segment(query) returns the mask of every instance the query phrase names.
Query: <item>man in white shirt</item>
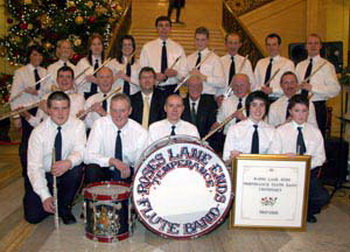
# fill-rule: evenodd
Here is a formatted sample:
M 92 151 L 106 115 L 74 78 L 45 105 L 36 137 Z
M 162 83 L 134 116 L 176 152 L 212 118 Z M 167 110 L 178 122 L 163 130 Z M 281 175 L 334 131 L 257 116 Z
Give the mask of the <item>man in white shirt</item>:
M 281 88 L 279 82 L 283 73 L 287 71 L 291 71 L 294 72 L 294 63 L 290 60 L 284 57 L 280 56 L 281 45 L 282 41 L 279 35 L 275 33 L 272 33 L 267 36 L 265 40 L 266 48 L 269 54 L 269 56 L 258 61 L 254 73 L 255 77 L 255 81 L 257 88 L 261 89 L 265 94 L 269 95 L 269 100 L 274 101 L 280 97 L 283 93 Z M 275 76 L 275 74 L 278 70 L 278 72 Z
M 158 140 L 164 137 L 169 136 L 182 135 L 186 135 L 193 136 L 199 138 L 199 133 L 195 125 L 185 121 L 181 120 L 181 116 L 184 110 L 183 99 L 178 95 L 174 94 L 167 97 L 166 102 L 165 101 L 164 109 L 167 115 L 165 119 L 154 123 L 150 125 L 149 130 L 148 141 L 148 145 L 149 145 Z
M 231 115 L 233 118 L 226 125 L 223 132 L 225 136 L 229 128 L 233 125 L 241 121 L 246 119 L 246 115 L 243 109 L 245 104 L 246 99 L 250 92 L 250 84 L 249 79 L 247 75 L 240 73 L 242 74 L 236 74 L 233 78 L 232 85 L 231 87 L 233 91 L 233 95 L 224 100 L 222 105 L 219 109 L 217 116 L 216 125 L 215 123 L 214 128 L 224 121 L 225 119 Z
M 110 105 L 110 112 L 107 116 L 100 118 L 94 122 L 90 133 L 85 152 L 84 161 L 87 165 L 85 179 L 87 184 L 94 182 L 107 181 L 113 180 L 131 183 L 133 173 L 136 162 L 146 147 L 147 135 L 147 131 L 139 124 L 132 119 L 128 118 L 131 113 L 132 109 L 129 97 L 125 94 L 117 94 L 112 97 Z
M 245 154 L 269 154 L 271 146 L 275 136 L 275 128 L 264 121 L 264 119 L 268 111 L 268 99 L 265 93 L 261 91 L 255 91 L 250 93 L 245 102 L 248 118 L 241 122 L 230 127 L 227 134 L 224 146 L 223 158 L 229 165 L 231 159 L 242 153 Z
M 62 91 L 68 95 L 70 99 L 70 116 L 76 117 L 80 113 L 83 111 L 85 102 L 84 96 L 79 93 L 76 93 L 73 88 L 74 82 L 74 73 L 73 69 L 67 66 L 64 66 L 57 70 L 57 77 L 56 82 L 58 86 L 58 90 Z M 46 100 L 49 95 L 45 95 L 43 99 L 43 105 L 39 107 L 39 108 L 34 116 L 27 111 L 20 114 L 27 120 L 29 124 L 33 127 L 37 126 L 41 121 L 48 117 L 48 113 L 46 105 Z
M 255 90 L 255 79 L 251 63 L 249 59 L 244 57 L 239 54 L 239 50 L 242 45 L 241 39 L 239 34 L 235 33 L 228 33 L 225 37 L 225 45 L 227 52 L 227 54 L 221 57 L 221 60 L 224 68 L 225 76 L 225 81 L 226 87 L 225 94 L 230 86 L 232 79 L 235 74 L 242 73 L 246 74 L 249 78 L 249 83 L 251 83 L 251 90 Z
M 85 123 L 88 129 L 90 129 L 95 121 L 101 117 L 105 116 L 108 114 L 110 106 L 111 98 L 108 99 L 101 102 L 111 91 L 113 82 L 114 81 L 113 76 L 113 71 L 107 67 L 103 67 L 97 74 L 97 82 L 100 92 L 93 95 L 88 98 L 85 104 L 85 110 L 90 112 L 85 116 Z
M 50 75 L 48 82 L 52 89 L 52 86 L 57 86 L 56 77 L 57 79 L 58 71 L 59 69 L 64 66 L 69 67 L 75 72 L 75 65 L 70 62 L 70 58 L 72 57 L 73 53 L 73 51 L 71 43 L 69 40 L 58 40 L 57 45 L 56 54 L 59 59 L 54 63 L 48 66 L 47 70 Z
M 53 93 L 49 96 L 47 104 L 50 117 L 35 128 L 30 136 L 28 148 L 28 173 L 29 181 L 25 179 L 24 211 L 26 220 L 31 223 L 38 223 L 49 215 L 55 213 L 53 193 L 53 176 L 57 176 L 58 206 L 58 214 L 62 219 L 64 224 L 71 224 L 77 222 L 71 212 L 71 205 L 75 195 L 81 183 L 82 177 L 82 167 L 83 153 L 86 140 L 85 129 L 84 124 L 79 120 L 73 117 L 69 117 L 70 109 L 70 101 L 68 96 L 64 92 L 58 91 Z
M 319 128 L 325 137 L 327 114 L 326 101 L 330 98 L 337 96 L 340 91 L 340 86 L 336 74 L 334 66 L 325 59 L 320 57 L 320 51 L 322 47 L 321 38 L 316 34 L 312 34 L 307 37 L 306 47 L 308 54 L 308 58 L 297 65 L 296 69 L 296 73 L 301 84 L 302 94 L 310 96 L 315 106 L 317 123 Z M 318 70 L 315 74 L 311 74 Z M 304 81 L 309 78 L 311 78 L 307 81 Z
M 271 148 L 272 153 L 294 155 L 311 155 L 311 171 L 309 193 L 309 197 L 307 221 L 313 223 L 317 221 L 316 217 L 313 215 L 320 213 L 322 207 L 329 202 L 329 194 L 326 189 L 323 188 L 321 183 L 318 178 L 319 169 L 322 166 L 326 159 L 323 137 L 319 129 L 306 122 L 309 114 L 309 100 L 303 95 L 295 95 L 290 100 L 288 107 L 292 119 L 293 120 L 276 129 L 276 136 Z
M 193 53 L 187 57 L 188 72 L 192 75 L 198 76 L 202 79 L 203 85 L 203 94 L 213 95 L 217 98 L 224 93 L 225 85 L 225 79 L 224 70 L 220 58 L 212 51 L 208 49 L 209 37 L 209 30 L 205 27 L 198 27 L 195 32 L 195 45 L 197 50 Z
M 159 88 L 163 91 L 165 97 L 174 92 L 177 85 L 177 82 L 185 76 L 187 72 L 186 65 L 186 56 L 182 46 L 169 38 L 172 25 L 168 16 L 161 16 L 156 19 L 155 24 L 159 37 L 145 44 L 142 49 L 140 55 L 140 63 L 141 67 L 149 66 L 155 70 Z
M 281 78 L 280 85 L 283 91 L 284 95 L 279 98 L 276 102 L 272 103 L 269 110 L 268 121 L 270 125 L 277 127 L 281 125 L 290 121 L 291 120 L 288 108 L 287 109 L 290 98 L 292 97 L 299 91 L 297 79 L 295 73 L 287 71 L 283 74 Z M 309 114 L 307 122 L 318 128 L 317 124 L 315 110 L 313 103 L 310 103 L 309 110 Z

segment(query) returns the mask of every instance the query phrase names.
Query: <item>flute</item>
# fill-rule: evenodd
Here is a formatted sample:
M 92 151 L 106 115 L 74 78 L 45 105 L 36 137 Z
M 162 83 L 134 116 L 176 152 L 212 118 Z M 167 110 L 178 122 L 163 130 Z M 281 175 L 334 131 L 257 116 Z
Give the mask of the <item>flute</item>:
M 236 112 L 240 112 L 246 109 L 244 108 L 246 107 L 243 107 L 237 110 L 233 113 L 227 117 L 214 129 L 210 131 L 207 135 L 202 138 L 202 141 L 205 141 L 218 131 L 220 129 L 223 127 L 234 118 Z
M 49 74 L 48 74 L 44 77 L 37 81 L 33 84 L 28 86 L 27 88 L 35 87 L 37 84 L 45 80 L 52 75 L 51 74 L 50 72 Z M 10 103 L 21 96 L 25 93 L 27 92 L 23 91 L 25 90 L 21 91 L 9 100 L 8 103 Z
M 121 87 L 118 87 L 111 92 L 105 97 L 100 101 L 98 102 L 101 103 L 106 100 L 113 95 L 121 90 Z M 81 119 L 82 118 L 90 112 L 91 112 L 91 110 L 92 106 L 82 112 L 81 114 L 76 117 L 79 119 Z
M 319 67 L 314 70 L 316 71 L 314 71 L 304 80 L 302 81 L 304 82 L 308 82 L 311 78 L 311 77 L 317 73 L 323 66 L 327 64 L 327 63 L 325 60 Z
M 212 53 L 214 53 L 214 50 L 212 50 L 211 52 L 210 50 L 210 54 L 209 52 L 206 57 L 198 64 L 193 68 L 197 68 L 196 69 L 199 67 L 207 60 Z M 175 89 L 174 92 L 178 91 L 178 90 L 192 75 L 190 74 L 188 75 L 187 75 L 185 79 L 179 84 L 178 85 Z
M 174 67 L 177 63 L 181 57 L 182 56 L 178 56 L 170 67 L 169 69 L 175 68 Z
M 228 86 L 224 94 L 223 94 L 225 98 L 228 98 L 231 94 L 233 91 L 231 87 L 233 83 L 233 79 L 235 78 L 232 78 L 231 81 Z M 248 57 L 248 53 L 244 58 L 244 59 L 240 65 L 239 70 L 236 74 L 237 74 L 241 73 L 246 62 Z
M 109 58 L 104 62 L 104 63 L 95 70 L 93 72 L 91 75 L 93 75 L 99 71 L 105 66 L 113 59 Z M 81 80 L 77 85 L 76 83 L 76 88 L 77 88 L 85 82 L 85 79 Z
M 278 68 L 271 77 L 264 85 L 265 86 L 269 86 L 270 82 L 274 79 L 279 72 L 280 70 L 280 68 Z
M 55 213 L 54 220 L 55 228 L 58 229 L 59 229 L 59 218 L 58 207 L 57 190 L 57 179 L 55 175 L 53 175 L 53 193 L 55 209 Z M 52 153 L 52 167 L 56 161 L 55 148 L 53 148 Z
M 40 103 L 43 101 L 39 101 L 39 102 L 33 104 L 26 107 L 22 108 L 18 110 L 12 111 L 6 114 L 1 117 L 0 116 L 0 121 L 4 119 L 18 115 L 21 113 L 34 108 L 40 106 Z

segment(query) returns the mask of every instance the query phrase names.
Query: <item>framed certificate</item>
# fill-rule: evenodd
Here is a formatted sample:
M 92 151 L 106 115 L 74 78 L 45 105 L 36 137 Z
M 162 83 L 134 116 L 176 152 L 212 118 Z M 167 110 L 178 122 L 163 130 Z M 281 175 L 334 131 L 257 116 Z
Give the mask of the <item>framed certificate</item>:
M 289 157 L 285 155 L 250 155 L 241 155 L 232 161 L 233 173 L 233 190 L 235 194 L 234 204 L 230 216 L 230 228 L 276 229 L 283 230 L 306 231 L 306 224 L 310 171 L 311 156 L 306 155 L 302 156 Z

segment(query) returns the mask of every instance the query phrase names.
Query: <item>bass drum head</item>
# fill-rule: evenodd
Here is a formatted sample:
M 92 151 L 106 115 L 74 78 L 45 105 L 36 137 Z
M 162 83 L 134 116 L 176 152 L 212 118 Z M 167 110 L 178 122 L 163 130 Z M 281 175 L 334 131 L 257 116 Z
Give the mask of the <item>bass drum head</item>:
M 176 136 L 169 139 L 168 137 L 156 142 L 157 149 L 154 144 L 145 151 L 149 154 L 144 157 L 143 161 L 139 166 L 134 178 L 133 191 L 133 198 L 135 209 L 141 220 L 148 229 L 162 236 L 181 239 L 192 238 L 196 238 L 209 232 L 218 226 L 224 219 L 230 208 L 232 200 L 231 183 L 230 176 L 222 160 L 212 151 L 206 146 L 200 144 L 198 139 L 185 136 Z M 152 147 L 152 151 L 148 150 Z

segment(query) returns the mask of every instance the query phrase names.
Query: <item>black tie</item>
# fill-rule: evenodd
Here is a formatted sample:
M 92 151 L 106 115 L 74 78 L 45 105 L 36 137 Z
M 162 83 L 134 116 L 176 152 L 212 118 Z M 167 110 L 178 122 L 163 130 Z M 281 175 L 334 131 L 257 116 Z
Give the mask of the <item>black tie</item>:
M 234 58 L 235 57 L 231 56 L 231 62 L 229 76 L 229 80 L 228 84 L 229 86 L 231 82 L 233 77 L 235 74 L 235 63 Z
M 251 154 L 259 154 L 259 137 L 258 132 L 257 128 L 258 130 L 258 125 L 253 125 L 255 129 L 253 135 L 252 139 Z
M 67 63 L 65 61 L 63 65 L 65 67 L 67 67 Z
M 40 82 L 37 82 L 41 79 L 39 73 L 38 74 L 38 69 L 35 68 L 34 71 L 35 83 L 37 83 L 35 87 L 35 90 L 39 90 L 41 85 Z
M 128 81 L 124 81 L 123 89 L 123 93 L 125 93 L 127 95 L 131 94 L 130 93 L 130 85 Z M 131 75 L 131 64 L 129 63 L 127 63 L 126 68 L 126 74 L 129 78 Z
M 122 154 L 122 144 L 121 135 L 120 137 L 121 132 L 119 129 L 118 132 L 116 139 L 115 148 L 115 158 L 121 160 L 119 161 L 123 161 Z
M 242 107 L 242 98 L 239 98 L 239 101 L 237 107 L 237 111 L 239 111 Z M 241 120 L 237 118 L 236 119 L 236 123 L 240 122 Z
M 55 160 L 58 161 L 62 159 L 62 139 L 61 130 L 61 126 L 58 126 L 57 129 L 58 131 L 56 135 L 54 144 L 55 148 Z
M 163 41 L 162 51 L 161 58 L 161 73 L 165 74 L 164 73 L 167 68 L 168 68 L 167 55 L 166 43 L 167 42 Z
M 197 121 L 196 116 L 196 111 L 195 107 L 196 103 L 194 102 L 192 102 L 191 113 L 191 120 L 194 125 L 196 125 Z
M 198 55 L 197 60 L 195 66 L 196 66 L 198 70 L 200 70 L 200 66 L 199 65 L 201 61 L 201 52 L 198 52 Z
M 173 126 L 170 128 L 172 128 L 171 135 L 172 136 L 176 135 L 175 130 L 176 126 L 175 125 L 171 125 Z
M 102 103 L 103 110 L 104 109 L 107 113 L 107 99 L 104 99 Z M 103 97 L 105 98 L 107 95 L 108 94 L 104 94 Z
M 306 152 L 306 148 L 304 140 L 302 131 L 302 127 L 298 127 L 297 145 L 296 149 L 296 153 L 300 155 L 304 155 Z
M 304 80 L 309 77 L 312 71 L 313 64 L 312 59 L 311 57 L 307 68 L 307 69 L 305 73 Z M 308 91 L 304 89 L 303 89 L 301 93 L 303 95 L 307 97 L 308 97 Z M 309 83 L 310 81 L 311 80 L 306 81 Z
M 265 84 L 270 80 L 272 69 L 272 64 L 273 58 L 270 58 L 270 62 L 266 70 L 266 72 L 264 84 Z M 270 84 L 266 85 L 269 86 L 269 85 Z
M 90 91 L 92 95 L 93 94 L 97 93 L 97 84 L 95 83 L 91 83 L 91 87 Z M 96 59 L 95 62 L 94 67 L 94 71 L 98 69 L 99 67 L 98 59 Z M 96 78 L 97 73 L 95 73 L 94 75 Z
M 289 110 L 287 105 L 286 114 L 286 119 L 285 117 L 286 121 L 290 116 Z

